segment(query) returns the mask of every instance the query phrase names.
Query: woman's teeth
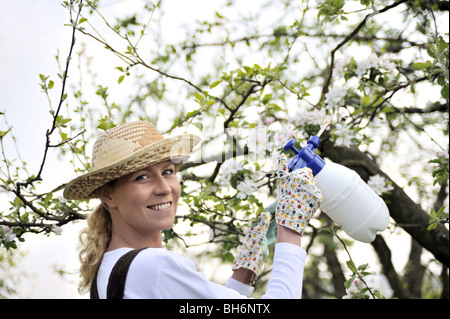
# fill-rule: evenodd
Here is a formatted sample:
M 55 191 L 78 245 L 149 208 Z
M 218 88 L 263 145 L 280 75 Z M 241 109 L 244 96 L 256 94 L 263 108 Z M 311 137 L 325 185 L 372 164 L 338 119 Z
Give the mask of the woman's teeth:
M 169 208 L 171 205 L 170 201 L 169 203 L 161 204 L 160 205 L 148 206 L 148 208 L 155 210 L 161 210 Z

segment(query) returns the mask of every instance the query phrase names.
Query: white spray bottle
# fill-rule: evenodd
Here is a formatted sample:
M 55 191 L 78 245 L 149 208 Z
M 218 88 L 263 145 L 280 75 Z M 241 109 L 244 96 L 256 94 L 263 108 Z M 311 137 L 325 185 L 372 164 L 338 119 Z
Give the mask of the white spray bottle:
M 308 141 L 306 146 L 299 151 L 294 147 L 295 139 L 289 140 L 284 147 L 285 151 L 291 150 L 296 154 L 289 162 L 288 167 L 290 171 L 307 166 L 311 169 L 317 181 L 317 185 L 322 192 L 323 200 L 321 205 L 321 209 L 352 238 L 359 241 L 369 243 L 373 241 L 378 231 L 382 231 L 386 229 L 389 224 L 390 218 L 388 209 L 383 199 L 376 194 L 360 177 L 356 172 L 344 166 L 331 162 L 326 162 L 314 152 L 320 142 L 319 137 L 328 125 L 327 125 L 316 135 L 311 137 Z

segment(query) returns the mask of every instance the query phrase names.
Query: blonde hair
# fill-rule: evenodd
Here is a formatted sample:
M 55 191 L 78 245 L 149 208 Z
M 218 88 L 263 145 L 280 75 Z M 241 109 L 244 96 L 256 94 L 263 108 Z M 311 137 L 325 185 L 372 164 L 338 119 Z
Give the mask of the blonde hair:
M 87 219 L 87 227 L 82 230 L 80 234 L 80 241 L 83 247 L 80 253 L 81 268 L 80 269 L 82 279 L 79 286 L 79 290 L 80 294 L 83 294 L 90 290 L 91 284 L 102 261 L 105 252 L 110 242 L 112 225 L 110 214 L 105 204 L 103 203 L 96 207 Z

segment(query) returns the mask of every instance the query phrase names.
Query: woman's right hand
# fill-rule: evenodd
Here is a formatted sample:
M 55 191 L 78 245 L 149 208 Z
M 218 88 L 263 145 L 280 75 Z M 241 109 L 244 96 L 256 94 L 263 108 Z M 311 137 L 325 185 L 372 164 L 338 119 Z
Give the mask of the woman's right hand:
M 310 168 L 306 167 L 289 172 L 287 165 L 288 161 L 285 154 L 279 156 L 277 172 L 278 177 L 277 194 L 277 206 L 275 212 L 276 221 L 278 225 L 291 229 L 301 235 L 308 224 L 310 219 L 319 208 L 322 200 L 322 194 L 320 190 L 316 185 L 316 181 Z

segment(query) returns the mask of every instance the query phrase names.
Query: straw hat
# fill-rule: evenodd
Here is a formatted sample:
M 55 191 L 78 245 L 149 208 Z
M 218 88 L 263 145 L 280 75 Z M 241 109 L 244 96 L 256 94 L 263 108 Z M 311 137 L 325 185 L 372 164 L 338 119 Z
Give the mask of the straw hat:
M 96 190 L 101 186 L 108 182 L 154 164 L 165 161 L 170 160 L 177 164 L 184 162 L 189 158 L 190 154 L 195 146 L 201 139 L 195 135 L 187 134 L 165 139 L 159 131 L 150 124 L 142 121 L 137 121 L 120 125 L 108 130 L 97 138 L 93 148 L 92 159 L 92 171 L 74 179 L 67 184 L 64 191 L 64 197 L 67 199 L 72 199 L 76 200 L 98 198 Z

